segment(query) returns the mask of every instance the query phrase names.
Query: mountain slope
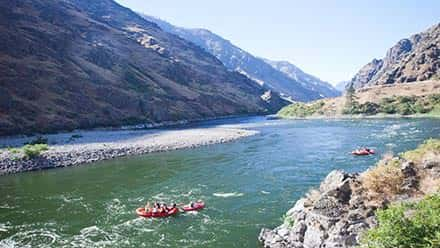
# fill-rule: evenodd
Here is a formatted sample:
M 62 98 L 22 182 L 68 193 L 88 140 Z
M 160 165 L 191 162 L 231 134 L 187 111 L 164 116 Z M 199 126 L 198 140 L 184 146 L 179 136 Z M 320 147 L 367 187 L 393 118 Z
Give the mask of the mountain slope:
M 269 64 L 276 69 L 282 72 L 290 78 L 300 83 L 304 87 L 310 89 L 319 93 L 323 97 L 332 97 L 339 96 L 340 92 L 333 87 L 333 86 L 328 83 L 323 81 L 316 77 L 306 73 L 296 66 L 286 61 L 273 61 L 265 59 L 265 62 Z
M 355 88 L 359 88 L 367 86 L 378 85 L 414 82 L 440 78 L 440 24 L 436 24 L 424 32 L 414 35 L 407 39 L 401 39 L 398 43 L 388 50 L 386 56 L 382 59 L 375 59 L 363 67 L 354 77 L 351 82 Z
M 141 15 L 148 20 L 157 24 L 166 31 L 177 35 L 200 46 L 223 62 L 224 65 L 231 70 L 238 71 L 262 85 L 263 84 L 287 97 L 291 98 L 298 101 L 308 101 L 325 97 L 331 97 L 339 95 L 339 92 L 327 84 L 321 81 L 316 78 L 304 73 L 300 69 L 290 71 L 294 76 L 290 75 L 267 63 L 264 59 L 258 58 L 234 45 L 229 41 L 205 29 L 190 29 L 174 26 L 169 23 L 151 16 Z M 319 81 L 319 84 L 313 84 Z
M 194 44 L 162 30 L 155 24 L 147 21 L 128 9 L 123 7 L 111 0 L 32 0 L 34 1 L 18 0 L 0 2 L 0 73 L 0 135 L 35 132 L 49 132 L 59 130 L 151 122 L 186 120 L 229 115 L 274 112 L 285 103 L 275 94 L 269 94 L 261 87 L 256 87 L 253 81 L 237 73 L 228 71 L 219 60 Z

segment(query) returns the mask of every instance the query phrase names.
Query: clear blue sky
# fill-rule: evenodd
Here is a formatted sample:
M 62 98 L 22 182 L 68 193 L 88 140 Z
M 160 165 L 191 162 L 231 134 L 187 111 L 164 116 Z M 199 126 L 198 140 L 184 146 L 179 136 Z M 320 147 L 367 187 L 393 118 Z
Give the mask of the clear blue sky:
M 332 83 L 344 80 L 349 80 L 357 71 L 362 66 L 374 58 L 380 58 L 384 56 L 387 50 L 399 40 L 426 29 L 430 26 L 440 22 L 440 0 L 319 0 L 273 0 L 269 1 L 261 0 L 224 0 L 218 1 L 196 0 L 116 0 L 121 4 L 134 10 L 158 17 L 178 26 L 189 27 L 206 28 L 229 40 L 241 48 L 255 55 L 276 60 L 286 60 L 291 62 L 308 72 Z

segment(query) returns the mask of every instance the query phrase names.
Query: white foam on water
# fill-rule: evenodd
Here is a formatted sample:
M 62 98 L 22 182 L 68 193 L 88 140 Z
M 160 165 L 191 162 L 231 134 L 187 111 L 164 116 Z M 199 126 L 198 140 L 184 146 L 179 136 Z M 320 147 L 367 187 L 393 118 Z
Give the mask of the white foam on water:
M 244 195 L 244 193 L 233 192 L 229 193 L 217 192 L 219 193 L 213 193 L 213 196 L 224 198 L 235 197 L 240 197 Z
M 36 247 L 52 247 L 59 238 L 59 234 L 56 234 L 54 230 L 34 229 L 35 230 L 24 231 L 18 232 L 11 236 L 7 238 L 0 241 L 0 247 L 10 248 L 17 247 L 29 248 Z
M 262 190 L 261 193 L 264 194 L 270 194 L 271 192 L 266 191 Z
M 0 232 L 7 232 L 11 226 L 10 227 L 10 223 L 0 223 Z
M 198 215 L 198 211 L 189 211 L 184 213 L 187 215 Z
M 78 235 L 74 235 L 72 240 L 67 241 L 70 247 L 112 247 L 116 242 L 122 238 L 119 234 L 115 233 L 113 234 L 105 231 L 97 226 L 89 226 L 81 229 Z

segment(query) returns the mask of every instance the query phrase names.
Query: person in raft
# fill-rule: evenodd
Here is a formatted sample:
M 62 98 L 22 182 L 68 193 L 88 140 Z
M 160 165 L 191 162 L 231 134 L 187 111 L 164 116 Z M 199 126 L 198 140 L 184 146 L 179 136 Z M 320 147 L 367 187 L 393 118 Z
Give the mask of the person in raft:
M 168 209 L 167 204 L 163 203 L 160 209 L 160 212 L 163 213 L 167 213 L 168 211 Z
M 149 212 L 150 210 L 150 202 L 148 201 L 145 206 L 144 209 L 145 212 Z
M 175 203 L 173 203 L 171 207 L 170 209 L 169 207 L 169 210 L 173 210 L 173 209 L 177 208 L 177 204 Z
M 194 203 L 195 202 L 190 202 L 190 207 L 193 208 L 195 207 L 196 203 L 200 204 L 204 201 L 200 200 L 198 200 L 198 201 Z
M 160 208 L 159 202 L 158 204 L 157 202 L 155 203 L 154 204 L 151 212 L 154 213 L 158 213 Z

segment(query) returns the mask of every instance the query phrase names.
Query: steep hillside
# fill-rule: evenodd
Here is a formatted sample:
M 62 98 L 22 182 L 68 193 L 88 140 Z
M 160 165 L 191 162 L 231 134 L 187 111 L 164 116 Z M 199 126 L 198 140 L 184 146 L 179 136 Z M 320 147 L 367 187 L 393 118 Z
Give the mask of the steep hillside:
M 273 62 L 269 63 L 263 59 L 256 57 L 249 53 L 234 45 L 229 41 L 205 29 L 190 29 L 174 26 L 167 22 L 150 16 L 142 15 L 148 20 L 156 23 L 163 29 L 179 36 L 198 45 L 218 58 L 229 70 L 237 71 L 247 76 L 262 85 L 264 85 L 278 92 L 287 97 L 297 101 L 308 101 L 325 97 L 333 97 L 339 95 L 339 92 L 330 85 L 310 75 L 303 72 L 295 66 L 281 62 Z
M 275 94 L 269 94 L 261 87 L 256 87 L 254 82 L 240 74 L 228 71 L 219 60 L 194 44 L 162 30 L 157 26 L 111 0 L 37 0 L 31 1 L 17 0 L 0 3 L 0 82 L 0 135 L 35 132 L 49 132 L 59 130 L 151 122 L 187 120 L 228 115 L 266 113 L 275 111 L 285 103 Z
M 282 72 L 289 77 L 294 80 L 300 83 L 304 87 L 320 93 L 319 94 L 323 97 L 332 97 L 339 96 L 340 92 L 327 82 L 325 82 L 314 76 L 306 73 L 296 66 L 286 61 L 277 61 L 265 60 L 265 62 L 269 64 L 276 69 Z
M 386 55 L 383 59 L 375 59 L 363 67 L 354 77 L 351 82 L 355 88 L 359 88 L 367 86 L 378 85 L 414 82 L 440 78 L 440 24 L 436 24 L 424 32 L 414 35 L 407 39 L 401 39 L 396 45 L 389 49 Z

